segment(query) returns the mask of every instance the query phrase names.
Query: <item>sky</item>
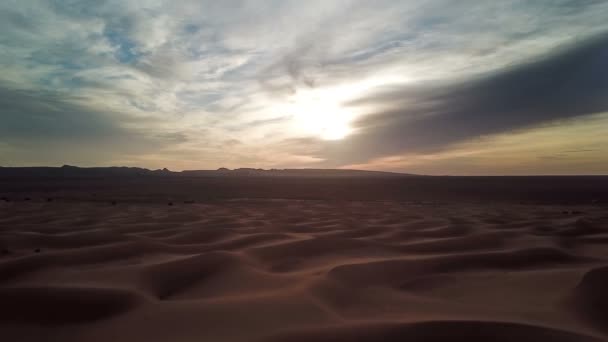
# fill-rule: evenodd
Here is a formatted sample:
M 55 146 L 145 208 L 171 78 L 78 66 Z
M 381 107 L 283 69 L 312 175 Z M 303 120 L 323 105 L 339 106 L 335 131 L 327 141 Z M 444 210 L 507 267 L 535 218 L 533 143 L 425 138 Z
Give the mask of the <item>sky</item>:
M 117 165 L 178 170 L 250 167 L 261 168 L 350 168 L 444 175 L 608 174 L 608 0 L 415 0 L 172 0 L 4 0 L 0 2 L 0 166 L 102 166 Z

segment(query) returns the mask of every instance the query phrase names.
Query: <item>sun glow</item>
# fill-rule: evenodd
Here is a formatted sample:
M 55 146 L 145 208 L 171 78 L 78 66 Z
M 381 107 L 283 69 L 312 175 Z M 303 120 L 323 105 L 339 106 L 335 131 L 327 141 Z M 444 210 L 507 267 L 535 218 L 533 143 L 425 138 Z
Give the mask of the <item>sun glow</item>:
M 330 87 L 306 89 L 300 89 L 294 94 L 288 97 L 286 101 L 272 106 L 273 114 L 281 116 L 288 115 L 291 119 L 291 126 L 290 131 L 299 135 L 315 136 L 325 140 L 342 140 L 357 130 L 351 126 L 357 118 L 361 116 L 366 108 L 347 105 L 348 102 L 361 97 L 375 87 L 383 85 L 407 82 L 407 79 L 390 76 L 380 77 L 376 76 L 362 81 Z
M 350 121 L 354 118 L 354 114 L 337 102 L 325 95 L 310 93 L 302 93 L 292 99 L 288 104 L 286 109 L 293 119 L 293 123 L 297 128 L 305 133 L 315 135 L 326 140 L 338 140 L 342 139 L 351 133 Z

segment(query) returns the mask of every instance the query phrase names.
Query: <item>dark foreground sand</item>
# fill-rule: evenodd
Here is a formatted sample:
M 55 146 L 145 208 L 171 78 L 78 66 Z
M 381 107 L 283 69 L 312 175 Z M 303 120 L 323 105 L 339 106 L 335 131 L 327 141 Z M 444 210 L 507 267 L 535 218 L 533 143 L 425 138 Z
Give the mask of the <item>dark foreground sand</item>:
M 0 337 L 4 341 L 458 341 L 599 341 L 608 338 L 608 207 L 603 203 L 563 204 L 532 204 L 458 201 L 422 202 L 392 200 L 388 201 L 234 199 L 187 203 L 173 198 L 171 207 L 166 201 L 126 201 L 116 196 L 116 206 L 105 200 L 65 200 L 36 196 L 0 203 Z

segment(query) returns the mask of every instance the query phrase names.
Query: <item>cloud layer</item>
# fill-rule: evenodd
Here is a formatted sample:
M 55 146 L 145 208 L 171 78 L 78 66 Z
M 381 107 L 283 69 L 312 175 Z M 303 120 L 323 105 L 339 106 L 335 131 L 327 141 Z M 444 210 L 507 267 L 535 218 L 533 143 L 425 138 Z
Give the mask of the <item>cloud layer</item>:
M 0 2 L 0 165 L 120 164 L 179 169 L 229 167 L 252 167 L 387 166 L 377 160 L 401 160 L 407 155 L 427 156 L 425 163 L 437 162 L 430 156 L 447 154 L 481 138 L 501 144 L 497 137 L 549 126 L 567 130 L 573 119 L 596 123 L 590 115 L 606 112 L 608 37 L 608 1 L 594 0 L 525 1 L 511 0 L 496 2 L 432 0 L 422 1 L 364 0 L 308 1 L 274 0 L 181 1 L 89 0 L 50 1 L 27 0 Z M 561 158 L 561 164 L 546 162 L 547 168 L 570 170 L 568 158 Z M 471 167 L 493 172 L 474 160 Z M 432 173 L 452 173 L 428 165 Z M 539 159 L 550 151 L 539 150 Z
M 374 158 L 390 156 L 405 152 L 433 152 L 444 149 L 455 143 L 495 134 L 519 130 L 529 127 L 608 111 L 608 70 L 605 66 L 608 59 L 608 35 L 604 34 L 564 48 L 540 59 L 520 65 L 482 75 L 469 80 L 444 84 L 414 84 L 378 92 L 358 100 L 353 105 L 364 104 L 371 108 L 382 108 L 379 112 L 371 113 L 355 123 L 359 132 L 343 142 L 326 144 L 320 152 L 323 157 L 339 163 L 361 163 Z

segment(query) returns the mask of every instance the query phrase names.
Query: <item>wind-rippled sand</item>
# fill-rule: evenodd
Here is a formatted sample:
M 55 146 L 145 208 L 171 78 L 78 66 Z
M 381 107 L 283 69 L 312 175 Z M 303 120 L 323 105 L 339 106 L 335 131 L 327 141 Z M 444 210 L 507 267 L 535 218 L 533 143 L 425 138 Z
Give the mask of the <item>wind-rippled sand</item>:
M 167 205 L 163 203 L 49 202 L 33 201 L 0 203 L 0 315 L 0 334 L 4 341 L 448 341 L 600 341 L 608 337 L 608 209 L 604 206 L 581 206 L 498 204 L 439 204 L 389 201 L 239 200 Z

